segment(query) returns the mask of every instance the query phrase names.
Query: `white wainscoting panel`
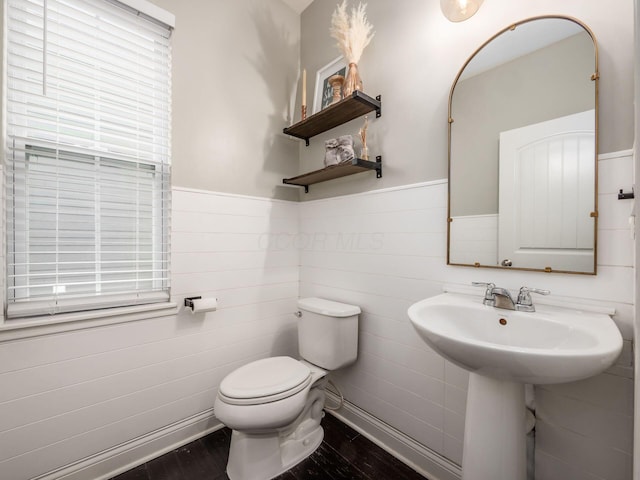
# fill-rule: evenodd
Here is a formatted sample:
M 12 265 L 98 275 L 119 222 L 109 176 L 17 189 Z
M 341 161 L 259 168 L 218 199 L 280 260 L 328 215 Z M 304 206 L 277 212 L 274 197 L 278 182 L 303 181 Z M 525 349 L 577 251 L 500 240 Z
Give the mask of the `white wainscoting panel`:
M 218 383 L 231 370 L 254 359 L 279 354 L 297 355 L 296 319 L 295 313 L 298 294 L 298 207 L 295 203 L 174 188 L 172 216 L 172 300 L 182 306 L 184 296 L 218 297 L 218 311 L 193 315 L 181 306 L 178 315 L 62 333 L 0 343 L 0 478 L 15 480 L 35 478 L 99 478 L 144 460 L 152 448 L 161 451 L 197 435 L 196 427 L 184 428 L 185 419 L 197 417 L 201 433 L 218 424 L 211 414 Z M 109 461 L 109 451 L 118 456 Z
M 297 297 L 320 296 L 362 306 L 359 359 L 354 365 L 332 374 L 348 401 L 363 413 L 352 418 L 372 416 L 399 432 L 415 452 L 418 444 L 434 453 L 422 468 L 426 473 L 438 456 L 461 463 L 468 374 L 430 350 L 412 329 L 405 311 L 414 302 L 440 293 L 444 285 L 467 286 L 473 281 L 490 281 L 512 290 L 524 285 L 551 289 L 554 298 L 616 308 L 615 320 L 625 339 L 625 349 L 617 364 L 602 375 L 581 382 L 537 388 L 536 467 L 538 480 L 582 479 L 629 480 L 631 469 L 633 400 L 631 351 L 634 311 L 633 243 L 627 222 L 632 203 L 617 200 L 616 192 L 632 178 L 630 151 L 601 157 L 600 170 L 598 276 L 567 275 L 452 267 L 445 265 L 447 183 L 442 181 L 302 203 L 287 202 L 174 188 L 172 216 L 172 300 L 182 306 L 184 296 L 217 297 L 219 310 L 193 316 L 181 306 L 177 315 L 0 342 L 0 479 L 107 478 L 121 468 L 127 468 L 218 425 L 211 411 L 218 383 L 232 369 L 254 359 L 277 354 L 297 355 L 295 310 Z M 413 463 L 419 462 L 420 454 L 410 455 Z
M 598 276 L 479 269 L 445 266 L 447 182 L 437 182 L 302 203 L 300 207 L 301 235 L 316 240 L 305 245 L 301 253 L 300 296 L 319 296 L 359 305 L 362 309 L 360 328 L 360 355 L 356 364 L 332 374 L 349 402 L 402 432 L 431 450 L 457 463 L 461 463 L 468 376 L 465 371 L 445 361 L 422 342 L 410 325 L 406 310 L 413 302 L 441 293 L 444 284 L 468 285 L 473 281 L 490 281 L 515 291 L 522 285 L 551 289 L 552 295 L 578 305 L 582 302 L 616 308 L 614 318 L 625 339 L 625 349 L 616 366 L 599 376 L 570 384 L 536 388 L 538 424 L 537 431 L 536 464 L 538 480 L 582 479 L 629 480 L 632 462 L 633 373 L 630 359 L 634 305 L 632 241 L 627 221 L 632 203 L 619 201 L 614 193 L 631 178 L 629 151 L 607 156 L 600 161 L 600 203 Z
M 450 262 L 456 264 L 463 264 L 474 265 L 476 262 L 482 265 L 495 265 L 499 264 L 497 247 L 498 243 L 498 214 L 490 215 L 474 215 L 453 217 L 450 226 L 451 234 L 450 257 Z

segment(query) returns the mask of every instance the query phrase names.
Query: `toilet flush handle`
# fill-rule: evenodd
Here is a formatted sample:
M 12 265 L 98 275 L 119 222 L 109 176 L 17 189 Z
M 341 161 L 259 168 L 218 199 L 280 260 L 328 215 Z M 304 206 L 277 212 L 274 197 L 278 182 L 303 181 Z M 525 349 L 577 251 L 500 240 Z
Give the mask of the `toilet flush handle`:
M 302 312 L 301 311 L 298 311 L 294 312 L 294 315 L 299 318 L 303 317 L 302 316 Z

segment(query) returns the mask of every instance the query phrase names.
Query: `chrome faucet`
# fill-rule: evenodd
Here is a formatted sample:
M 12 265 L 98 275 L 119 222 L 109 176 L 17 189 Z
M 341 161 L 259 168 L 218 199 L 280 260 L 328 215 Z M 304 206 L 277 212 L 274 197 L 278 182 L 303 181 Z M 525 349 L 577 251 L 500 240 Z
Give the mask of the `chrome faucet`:
M 548 295 L 551 291 L 526 287 L 521 287 L 516 301 L 515 302 L 509 290 L 501 287 L 496 287 L 494 283 L 478 282 L 472 282 L 472 285 L 486 287 L 483 304 L 493 307 L 526 312 L 534 312 L 535 308 L 532 301 L 530 293 L 535 293 L 544 295 Z
M 485 294 L 483 301 L 483 305 L 494 306 L 495 304 L 495 297 L 493 294 L 493 290 L 496 286 L 492 283 L 481 282 L 477 282 L 473 281 L 472 284 L 474 286 L 479 286 L 486 287 Z
M 549 295 L 551 291 L 544 289 L 537 289 L 524 286 L 520 288 L 520 290 L 517 299 L 516 309 L 520 311 L 529 312 L 534 312 L 535 310 L 532 299 L 530 293 L 534 293 L 542 295 Z

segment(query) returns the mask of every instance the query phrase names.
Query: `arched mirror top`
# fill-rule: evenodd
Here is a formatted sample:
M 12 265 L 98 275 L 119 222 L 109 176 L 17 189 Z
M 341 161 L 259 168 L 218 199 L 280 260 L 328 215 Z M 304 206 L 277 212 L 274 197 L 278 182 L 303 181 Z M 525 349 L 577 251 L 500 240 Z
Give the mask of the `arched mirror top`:
M 558 15 L 546 15 L 527 18 L 512 24 L 499 31 L 480 45 L 461 67 L 452 84 L 449 97 L 449 113 L 451 114 L 452 97 L 458 82 L 499 65 L 530 53 L 577 34 L 586 33 L 590 38 L 593 45 L 593 70 L 594 80 L 598 78 L 598 50 L 596 37 L 588 26 L 574 17 Z M 518 35 L 509 35 L 508 33 L 518 31 Z M 485 52 L 486 56 L 478 54 Z
M 447 264 L 454 265 L 589 274 L 596 274 L 597 174 L 598 49 L 594 33 L 583 23 L 573 17 L 551 15 L 528 18 L 502 29 L 481 45 L 462 66 L 452 85 L 449 96 L 449 187 Z

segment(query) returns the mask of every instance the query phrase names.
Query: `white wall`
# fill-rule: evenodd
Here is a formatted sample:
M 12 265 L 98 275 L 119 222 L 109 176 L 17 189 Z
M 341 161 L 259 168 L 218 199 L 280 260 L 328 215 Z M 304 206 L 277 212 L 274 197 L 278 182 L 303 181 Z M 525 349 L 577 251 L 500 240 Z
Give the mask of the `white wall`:
M 498 214 L 476 215 L 453 217 L 450 226 L 450 234 L 451 242 L 449 256 L 450 263 L 472 265 L 477 262 L 483 265 L 498 265 Z
M 600 242 L 598 276 L 548 274 L 445 266 L 447 184 L 443 181 L 301 203 L 301 234 L 317 241 L 302 249 L 300 296 L 316 295 L 361 305 L 360 358 L 355 365 L 335 374 L 338 384 L 349 401 L 394 427 L 436 452 L 456 462 L 461 462 L 467 382 L 467 373 L 444 360 L 425 345 L 411 328 L 405 311 L 413 302 L 440 293 L 444 284 L 468 285 L 473 281 L 490 281 L 514 290 L 523 285 L 550 289 L 553 297 L 576 303 L 610 305 L 616 308 L 615 319 L 625 337 L 625 350 L 617 366 L 594 378 L 570 384 L 536 388 L 537 410 L 536 478 L 540 480 L 603 479 L 627 480 L 631 477 L 632 456 L 633 381 L 630 357 L 633 319 L 633 242 L 630 237 L 627 219 L 631 204 L 617 200 L 616 189 L 632 176 L 632 160 L 628 153 L 603 157 L 600 162 Z
M 537 13 L 569 13 L 592 25 L 601 43 L 603 147 L 610 150 L 630 147 L 630 22 L 627 2 L 620 2 L 620 16 L 597 1 L 486 2 L 476 17 L 460 25 L 443 22 L 435 2 L 370 2 L 378 36 L 370 48 L 380 60 L 362 65 L 365 83 L 384 96 L 384 115 L 373 133 L 387 164 L 384 180 L 354 178 L 315 186 L 305 199 L 433 179 L 437 183 L 416 189 L 315 202 L 300 206 L 286 202 L 192 190 L 188 188 L 285 198 L 297 191 L 278 188 L 281 178 L 295 173 L 298 147 L 304 152 L 300 170 L 308 169 L 320 139 L 307 149 L 278 135 L 293 110 L 287 102 L 295 87 L 297 18 L 276 1 L 206 2 L 155 1 L 176 14 L 174 57 L 174 193 L 172 246 L 173 298 L 198 294 L 219 296 L 221 309 L 198 318 L 185 314 L 0 343 L 0 477 L 18 480 L 50 472 L 49 479 L 79 471 L 92 454 L 118 454 L 119 464 L 107 460 L 82 478 L 96 478 L 137 459 L 132 440 L 152 432 L 160 436 L 193 420 L 192 435 L 216 426 L 211 409 L 219 379 L 237 365 L 261 356 L 296 352 L 293 312 L 298 295 L 318 294 L 363 305 L 361 361 L 337 376 L 349 399 L 455 461 L 460 457 L 466 375 L 427 350 L 407 325 L 406 307 L 413 301 L 439 292 L 442 284 L 489 279 L 512 289 L 527 284 L 551 289 L 555 295 L 614 304 L 620 313 L 616 317 L 627 339 L 631 338 L 633 271 L 624 239 L 626 220 L 623 204 L 612 200 L 620 182 L 601 183 L 601 245 L 598 277 L 529 274 L 445 267 L 446 185 L 440 181 L 446 174 L 446 93 L 458 67 L 483 39 L 510 22 Z M 631 462 L 625 426 L 618 436 L 605 429 L 604 442 L 595 441 L 590 424 L 573 421 L 591 409 L 604 429 L 630 416 L 627 355 L 621 365 L 592 383 L 544 392 L 548 447 L 563 446 L 539 466 L 556 464 L 547 478 L 590 478 L 626 478 L 603 473 L 588 461 L 601 458 L 605 467 L 616 460 L 626 473 Z M 316 22 L 326 49 L 306 65 L 310 73 L 336 56 L 326 31 L 334 2 L 318 0 L 305 11 L 305 23 Z M 408 88 L 396 79 L 405 69 L 416 73 L 417 88 Z M 298 208 L 304 215 L 301 226 L 312 235 L 298 235 Z M 569 405 L 568 421 L 554 413 Z M 273 34 L 275 43 L 262 43 Z
M 331 246 L 303 251 L 300 295 L 322 295 L 363 305 L 362 356 L 358 364 L 337 375 L 352 402 L 450 459 L 460 461 L 463 426 L 465 375 L 425 350 L 406 325 L 406 308 L 414 301 L 438 293 L 443 283 L 467 284 L 473 281 L 492 281 L 515 290 L 522 285 L 551 289 L 554 295 L 585 302 L 614 304 L 617 310 L 616 319 L 626 339 L 621 365 L 594 379 L 567 386 L 537 389 L 540 398 L 537 455 L 538 479 L 630 479 L 632 465 L 632 387 L 631 344 L 635 312 L 633 246 L 626 223 L 631 203 L 617 201 L 615 194 L 619 188 L 630 189 L 633 170 L 630 157 L 600 161 L 598 276 L 532 274 L 445 266 L 446 187 L 436 184 L 415 190 L 348 196 L 355 193 L 447 178 L 447 106 L 450 84 L 467 57 L 492 34 L 516 21 L 536 15 L 559 14 L 577 17 L 592 29 L 598 42 L 600 66 L 599 143 L 600 153 L 630 149 L 633 142 L 633 2 L 620 1 L 611 9 L 598 0 L 515 2 L 505 0 L 487 1 L 471 20 L 455 24 L 442 18 L 438 2 L 369 0 L 367 12 L 377 34 L 359 62 L 366 93 L 382 95 L 383 115 L 370 126 L 370 152 L 383 155 L 384 178 L 361 175 L 313 186 L 308 194 L 302 194 L 302 232 L 318 230 L 338 239 L 342 228 L 356 236 L 376 233 L 374 245 L 354 252 Z M 339 54 L 327 32 L 335 2 L 316 0 L 302 13 L 301 62 L 312 73 Z M 323 140 L 340 134 L 357 132 L 362 120 L 358 120 L 312 139 L 310 147 L 300 146 L 300 173 L 320 167 Z
M 446 232 L 446 182 L 300 204 L 177 188 L 173 189 L 172 296 L 178 303 L 186 295 L 218 296 L 220 310 L 197 316 L 181 311 L 180 315 L 0 343 L 0 477 L 17 480 L 55 471 L 45 478 L 94 478 L 141 459 L 143 454 L 158 453 L 151 448 L 135 450 L 135 439 L 159 429 L 173 441 L 185 440 L 178 427 L 195 436 L 216 425 L 211 411 L 218 382 L 230 370 L 253 359 L 275 354 L 296 354 L 295 312 L 297 296 L 319 295 L 363 306 L 359 362 L 335 376 L 347 399 L 433 450 L 459 463 L 461 456 L 467 375 L 428 349 L 412 330 L 405 311 L 413 301 L 439 293 L 444 282 L 464 285 L 474 280 L 493 280 L 512 289 L 524 284 L 552 289 L 553 295 L 583 302 L 613 304 L 619 312 L 616 319 L 628 340 L 631 336 L 633 301 L 629 280 L 633 275 L 626 219 L 628 203 L 616 201 L 616 186 L 630 175 L 630 157 L 601 160 L 601 251 L 598 277 L 505 272 L 445 266 Z M 630 467 L 631 384 L 627 341 L 621 365 L 594 379 L 571 385 L 539 389 L 538 470 L 547 473 L 538 479 L 598 478 L 627 480 Z M 101 453 L 104 461 L 96 466 L 88 457 Z
M 292 115 L 298 71 L 300 16 L 279 0 L 243 0 L 230 2 L 151 0 L 177 16 L 172 40 L 173 68 L 173 95 L 172 182 L 174 186 L 172 221 L 172 297 L 177 303 L 186 295 L 219 296 L 220 310 L 204 315 L 179 314 L 114 325 L 9 341 L 0 333 L 0 478 L 15 480 L 30 478 L 53 471 L 48 478 L 96 478 L 162 448 L 218 425 L 211 413 L 218 382 L 232 368 L 257 357 L 296 352 L 295 316 L 298 282 L 298 254 L 295 248 L 271 251 L 267 240 L 276 233 L 297 233 L 297 204 L 268 198 L 297 199 L 297 190 L 281 188 L 281 178 L 295 174 L 298 144 L 280 134 Z M 260 196 L 264 198 L 230 196 L 212 191 Z M 92 468 L 91 462 L 105 460 Z
M 634 25 L 635 29 L 634 56 L 634 92 L 636 101 L 634 103 L 635 136 L 634 149 L 634 185 L 640 185 L 640 156 L 638 152 L 638 142 L 640 138 L 640 106 L 638 102 L 640 95 L 640 34 L 640 6 L 638 0 L 634 0 Z M 634 422 L 634 456 L 635 460 L 633 476 L 634 480 L 640 480 L 640 415 L 635 415 Z M 635 288 L 634 292 L 637 305 L 640 294 L 640 241 L 635 241 Z M 634 344 L 637 345 L 640 340 L 640 313 L 636 308 L 634 322 Z M 634 397 L 635 401 L 634 405 L 636 413 L 640 408 L 640 378 L 636 374 L 635 379 Z M 635 230 L 636 239 L 640 238 L 640 222 L 636 213 Z M 634 353 L 634 364 L 638 365 L 640 361 L 640 353 L 636 347 Z M 640 196 L 635 196 L 636 212 L 640 211 Z
M 280 243 L 277 251 L 269 245 L 269 239 L 279 235 L 295 239 L 297 231 L 297 203 L 195 191 L 176 188 L 173 192 L 172 228 L 172 297 L 178 303 L 186 296 L 215 296 L 219 298 L 219 311 L 194 315 L 183 310 L 177 315 L 0 343 L 0 479 L 28 479 L 69 465 L 98 453 L 120 448 L 123 452 L 119 458 L 72 478 L 96 478 L 139 458 L 130 441 L 163 428 L 166 436 L 197 418 L 200 422 L 187 433 L 199 434 L 216 424 L 212 409 L 219 381 L 232 369 L 253 359 L 280 354 L 297 354 L 297 342 L 294 312 L 297 308 L 299 254 L 295 247 Z M 47 478 L 60 478 L 65 469 Z M 185 435 L 179 435 L 173 441 L 181 441 Z

